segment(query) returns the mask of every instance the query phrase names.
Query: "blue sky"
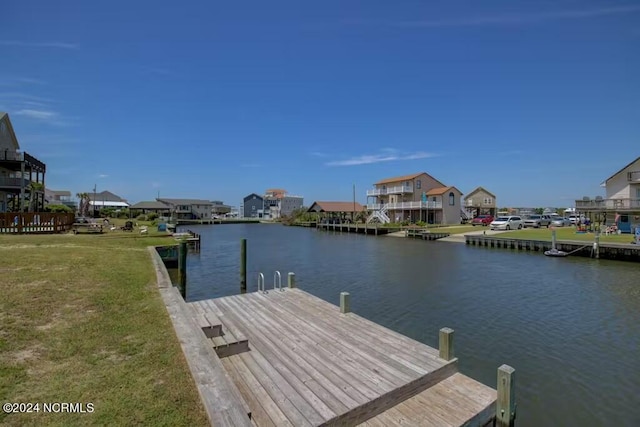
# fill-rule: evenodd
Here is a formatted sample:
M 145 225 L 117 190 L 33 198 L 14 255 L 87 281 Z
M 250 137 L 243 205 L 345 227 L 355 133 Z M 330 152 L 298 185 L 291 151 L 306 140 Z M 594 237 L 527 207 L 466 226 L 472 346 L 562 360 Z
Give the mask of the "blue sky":
M 633 1 L 540 0 L 536 1 L 320 1 L 166 2 L 157 0 L 132 2 L 44 1 L 9 2 L 3 6 L 0 29 L 0 111 L 8 111 L 22 148 L 47 163 L 47 187 L 75 192 L 107 189 L 133 202 L 162 196 L 216 199 L 237 206 L 244 195 L 276 186 L 304 196 L 306 206 L 314 200 L 350 200 L 355 183 L 358 201 L 366 201 L 365 191 L 381 178 L 424 171 L 467 194 L 479 184 L 495 193 L 501 206 L 568 206 L 578 197 L 601 194 L 600 182 L 640 155 L 640 3 Z

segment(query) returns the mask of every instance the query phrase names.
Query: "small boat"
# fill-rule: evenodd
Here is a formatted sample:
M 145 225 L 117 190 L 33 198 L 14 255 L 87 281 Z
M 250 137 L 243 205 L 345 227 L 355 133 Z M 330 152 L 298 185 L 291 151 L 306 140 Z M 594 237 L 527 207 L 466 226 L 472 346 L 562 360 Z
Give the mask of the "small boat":
M 563 251 L 558 250 L 554 248 L 554 249 L 549 250 L 544 252 L 545 257 L 546 256 L 557 257 L 564 257 L 568 256 L 568 253 Z

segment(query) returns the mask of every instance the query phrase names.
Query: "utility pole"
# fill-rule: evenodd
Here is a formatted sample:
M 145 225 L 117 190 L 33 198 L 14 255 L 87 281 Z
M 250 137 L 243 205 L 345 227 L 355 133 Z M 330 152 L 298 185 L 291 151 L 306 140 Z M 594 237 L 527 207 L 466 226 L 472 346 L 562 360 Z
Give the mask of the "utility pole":
M 94 190 L 93 188 L 94 193 L 93 204 L 93 216 L 95 219 L 96 215 L 96 196 L 97 186 L 98 185 L 94 184 Z
M 355 182 L 353 185 L 353 207 L 352 218 L 352 222 L 355 223 L 355 219 L 356 203 L 355 199 L 356 195 L 356 191 Z

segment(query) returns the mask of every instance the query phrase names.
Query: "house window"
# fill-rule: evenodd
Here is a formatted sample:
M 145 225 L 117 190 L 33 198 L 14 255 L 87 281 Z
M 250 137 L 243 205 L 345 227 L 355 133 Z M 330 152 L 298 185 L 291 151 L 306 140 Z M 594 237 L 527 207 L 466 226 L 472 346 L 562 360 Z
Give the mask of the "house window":
M 491 204 L 492 202 L 492 198 L 484 198 L 484 204 Z
M 449 204 L 450 206 L 454 206 L 455 204 L 455 194 L 452 192 L 450 192 L 449 195 Z
M 432 199 L 433 202 L 436 202 L 437 201 L 437 197 L 435 196 L 433 196 Z
M 416 189 L 421 189 L 421 180 L 417 179 L 419 180 L 416 180 Z
M 255 211 L 256 210 L 256 206 L 252 206 L 252 211 Z

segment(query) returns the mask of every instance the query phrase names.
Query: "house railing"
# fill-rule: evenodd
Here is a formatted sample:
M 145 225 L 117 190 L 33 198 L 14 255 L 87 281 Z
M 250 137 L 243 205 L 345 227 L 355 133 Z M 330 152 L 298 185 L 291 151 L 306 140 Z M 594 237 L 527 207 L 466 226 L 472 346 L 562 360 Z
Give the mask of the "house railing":
M 605 199 L 577 200 L 575 201 L 576 209 L 597 209 L 620 210 L 640 209 L 640 199 L 624 198 L 619 199 Z
M 367 190 L 367 196 L 374 196 L 390 194 L 413 193 L 413 186 L 400 185 L 402 186 L 395 186 L 384 188 L 376 188 L 371 190 Z
M 430 201 L 428 202 L 414 201 L 411 202 L 404 202 L 381 204 L 368 204 L 367 207 L 368 210 L 375 210 L 384 209 L 391 210 L 414 209 L 442 209 L 442 202 L 438 202 Z
M 24 154 L 20 152 L 14 151 L 4 150 L 0 150 L 0 161 L 24 161 Z
M 22 212 L 8 213 L 0 213 L 0 234 L 44 233 L 56 233 L 68 231 L 72 228 L 75 217 L 73 213 L 62 213 L 32 212 L 26 213 Z
M 24 182 L 24 187 L 26 188 L 28 187 L 30 183 L 29 179 L 23 178 L 4 177 L 0 177 L 0 187 L 9 188 L 21 188 L 21 181 Z

